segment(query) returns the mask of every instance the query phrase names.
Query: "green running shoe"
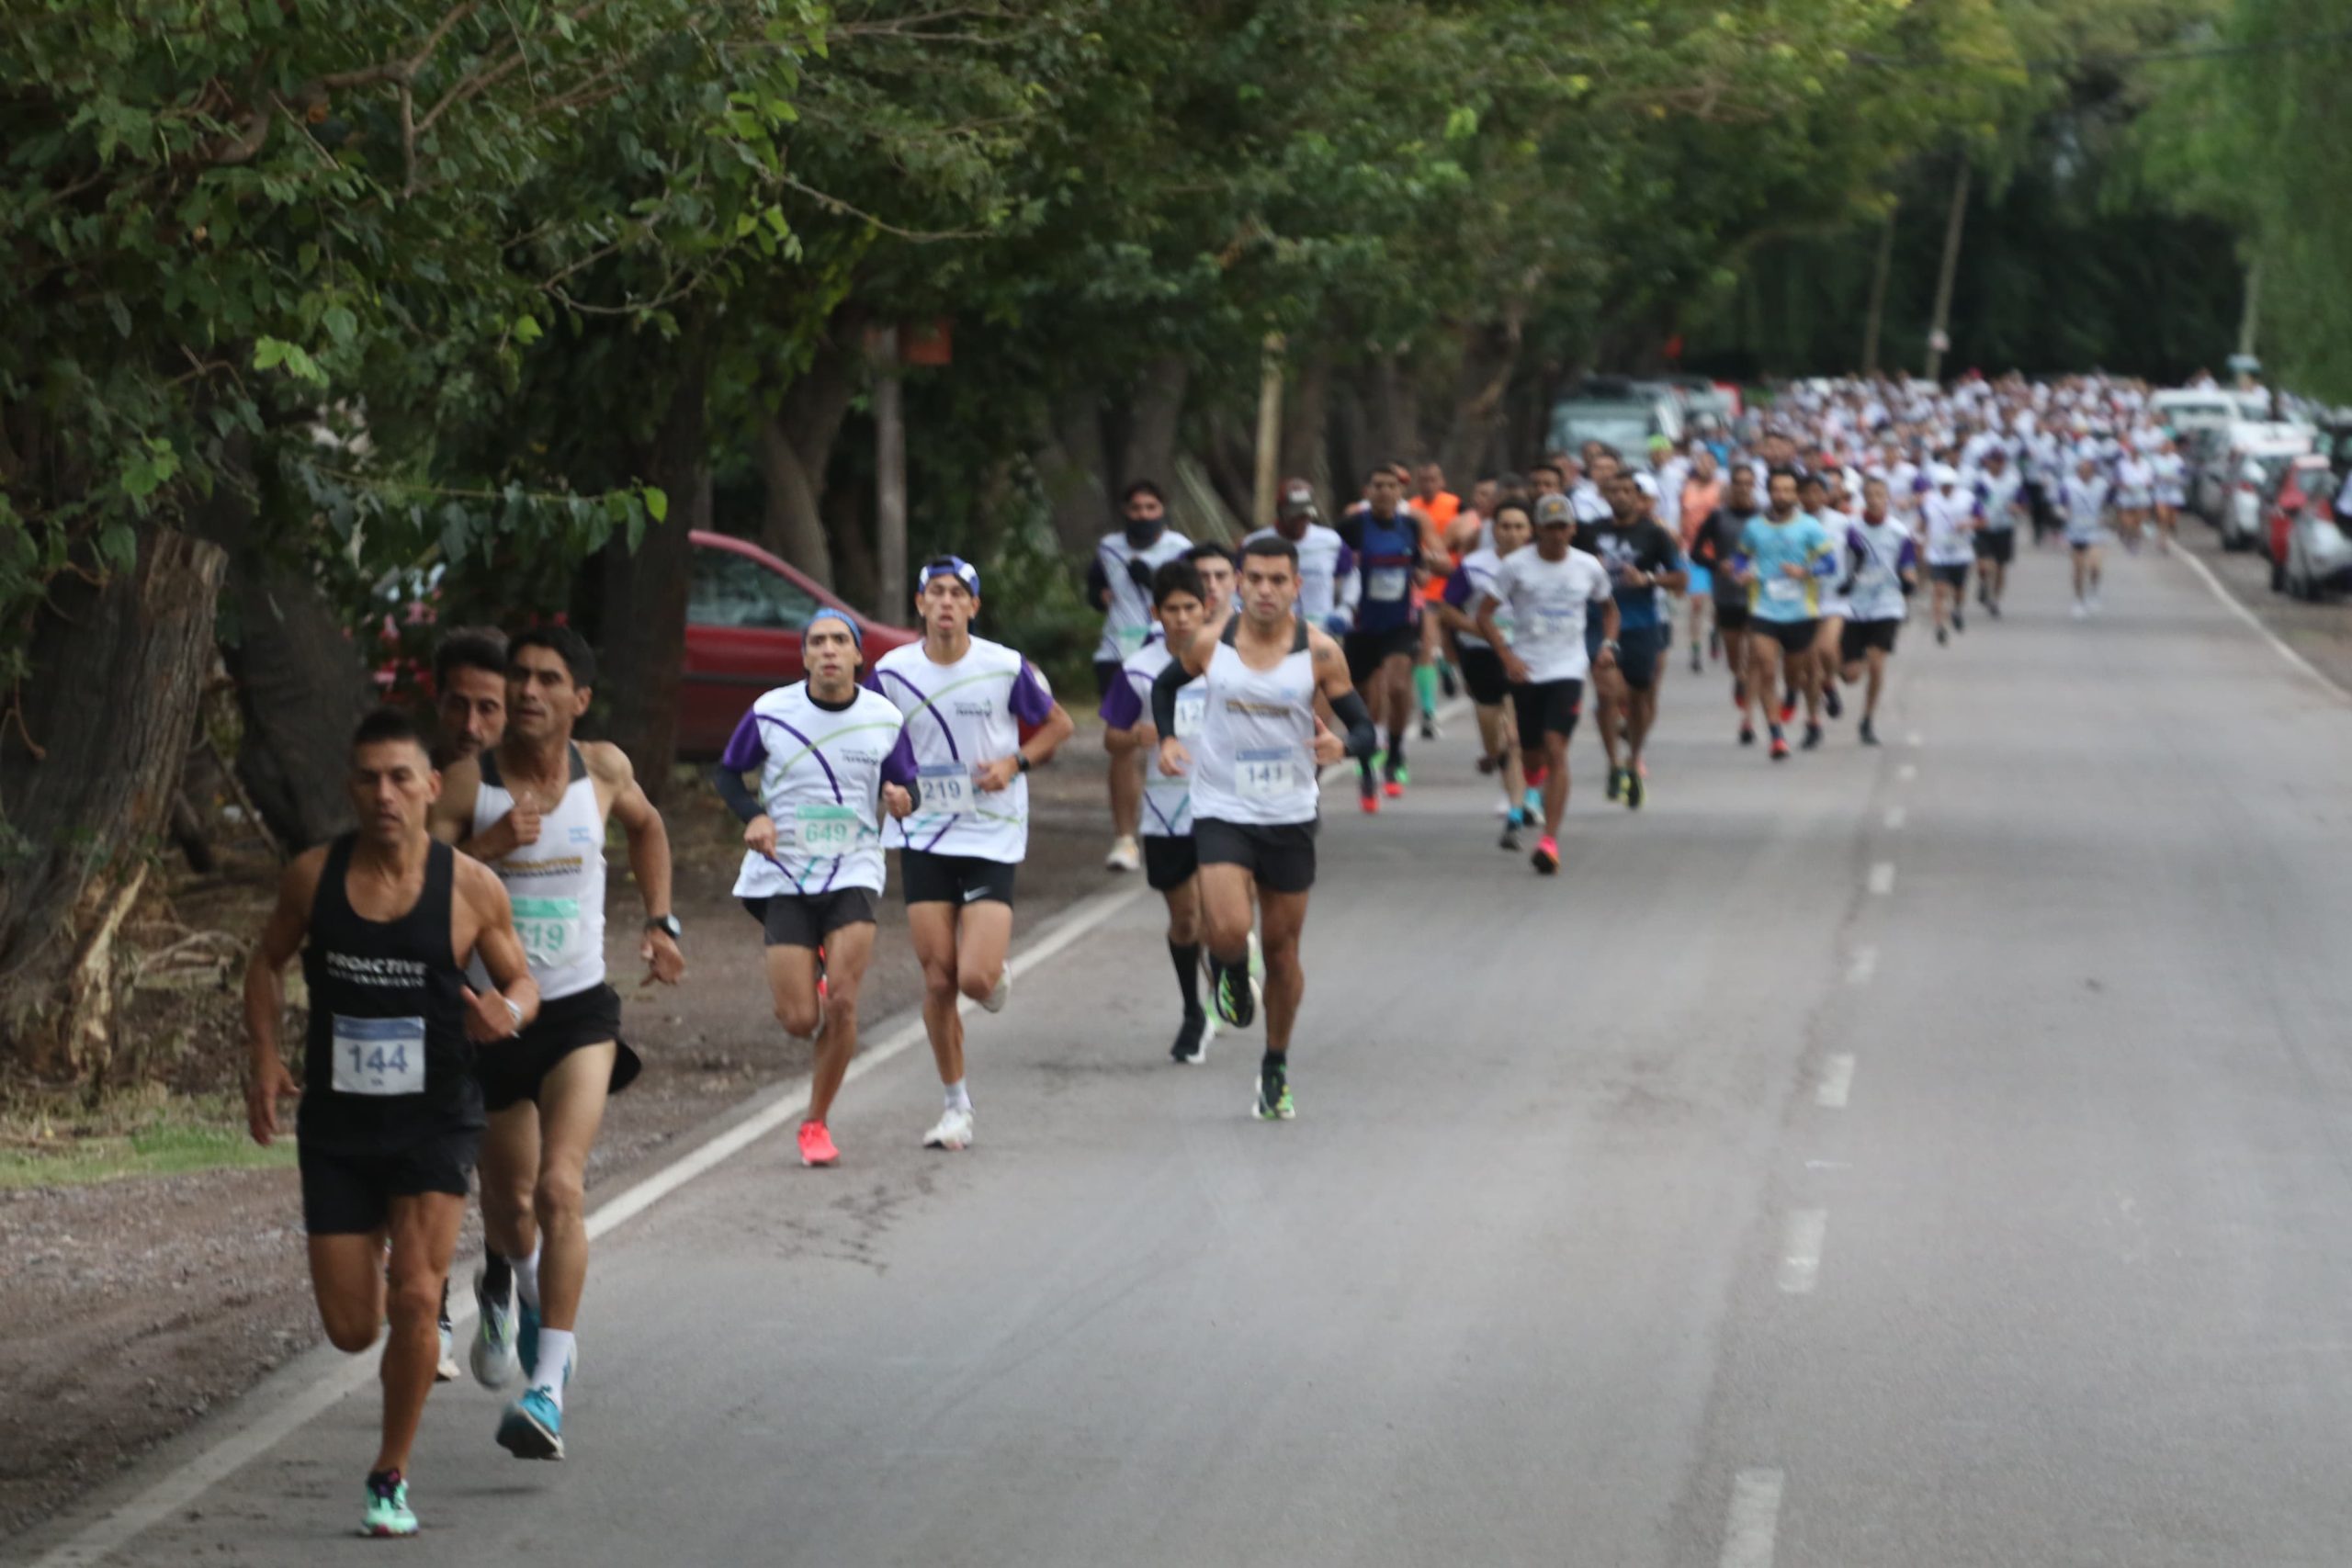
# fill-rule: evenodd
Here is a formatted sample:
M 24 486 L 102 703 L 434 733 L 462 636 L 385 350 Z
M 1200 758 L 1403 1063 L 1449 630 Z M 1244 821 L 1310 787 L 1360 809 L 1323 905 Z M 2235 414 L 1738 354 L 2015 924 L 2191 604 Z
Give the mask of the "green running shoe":
M 1254 1021 L 1259 986 L 1250 976 L 1246 964 L 1228 968 L 1219 965 L 1215 968 L 1215 1007 L 1218 1017 L 1234 1029 L 1247 1029 Z
M 1263 1066 L 1254 1112 L 1261 1120 L 1293 1120 L 1295 1115 L 1295 1103 L 1286 1081 L 1286 1068 L 1271 1065 Z
M 368 1538 L 406 1538 L 418 1533 L 418 1519 L 408 1505 L 406 1483 L 400 1472 L 371 1472 L 367 1479 L 368 1504 L 359 1533 Z

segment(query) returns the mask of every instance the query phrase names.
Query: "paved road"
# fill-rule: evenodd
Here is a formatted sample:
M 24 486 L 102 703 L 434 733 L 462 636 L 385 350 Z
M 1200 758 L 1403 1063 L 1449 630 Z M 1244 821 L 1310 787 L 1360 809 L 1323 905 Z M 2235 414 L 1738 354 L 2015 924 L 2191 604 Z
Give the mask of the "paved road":
M 1906 642 L 1880 752 L 1833 747 L 1780 768 L 1736 749 L 1715 678 L 1673 677 L 1650 811 L 1576 807 L 1557 882 L 1499 852 L 1462 741 L 1425 750 L 1401 809 L 1328 824 L 1291 1126 L 1246 1120 L 1255 1036 L 1218 1041 L 1204 1069 L 1168 1066 L 1165 949 L 1142 903 L 1023 981 L 1007 1013 L 972 1026 L 981 1145 L 960 1157 L 913 1146 L 934 1105 L 921 1051 L 855 1084 L 836 1124 L 849 1164 L 804 1173 L 781 1136 L 726 1164 L 612 1236 L 600 1251 L 566 1464 L 525 1467 L 492 1448 L 493 1399 L 466 1384 L 434 1400 L 414 1474 L 427 1562 L 1081 1564 L 2177 1565 L 2341 1563 L 2352 1520 L 2341 1455 L 2352 1450 L 2352 1162 L 2339 954 L 2352 932 L 2352 727 L 2344 700 L 2292 671 L 2177 562 L 2118 561 L 2102 621 L 2069 622 L 2055 556 L 2029 556 L 2012 616 L 1945 649 Z M 140 1537 L 126 1561 L 316 1564 L 379 1554 L 346 1540 L 375 1418 L 370 1388 L 217 1487 L 198 1517 Z

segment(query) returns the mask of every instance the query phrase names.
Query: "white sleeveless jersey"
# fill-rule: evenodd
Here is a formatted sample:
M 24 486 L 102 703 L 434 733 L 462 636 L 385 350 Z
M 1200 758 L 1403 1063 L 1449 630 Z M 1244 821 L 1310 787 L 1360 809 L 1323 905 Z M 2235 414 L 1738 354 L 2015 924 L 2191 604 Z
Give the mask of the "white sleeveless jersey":
M 489 863 L 510 895 L 515 927 L 543 1001 L 554 1001 L 594 988 L 605 980 L 605 826 L 594 783 L 578 745 L 570 747 L 570 774 L 565 792 L 554 808 L 542 815 L 537 840 Z M 481 778 L 473 814 L 471 834 L 483 834 L 511 811 L 515 800 L 500 778 L 495 748 L 480 753 Z M 478 956 L 470 966 L 477 988 L 490 984 Z
M 1155 682 L 1173 658 L 1164 639 L 1156 638 L 1124 661 L 1120 677 L 1105 698 L 1102 713 L 1107 726 L 1124 730 L 1151 717 L 1151 694 Z M 1189 838 L 1192 832 L 1192 782 L 1189 774 L 1162 773 L 1156 747 L 1145 754 L 1144 809 L 1138 830 L 1146 838 Z M 1190 746 L 1194 744 L 1201 727 L 1206 697 L 1205 678 L 1195 678 L 1181 688 L 1176 701 L 1174 736 Z
M 1320 524 L 1310 524 L 1302 538 L 1294 543 L 1298 555 L 1299 591 L 1296 612 L 1311 624 L 1329 629 L 1332 619 L 1351 620 L 1362 585 L 1353 553 L 1338 531 Z M 1244 547 L 1258 540 L 1283 536 L 1274 528 L 1261 528 L 1245 536 Z
M 747 850 L 733 891 L 737 897 L 758 898 L 784 895 L 821 895 L 850 886 L 882 892 L 886 874 L 877 795 L 884 781 L 913 789 L 918 782 L 912 753 L 904 739 L 904 719 L 894 704 L 868 688 L 855 688 L 852 701 L 838 710 L 817 702 L 805 681 L 767 692 L 748 711 L 721 757 L 721 765 L 734 773 L 759 771 L 761 804 L 776 829 L 774 855 Z
M 1313 746 L 1316 735 L 1313 702 L 1316 685 L 1307 625 L 1295 619 L 1292 649 L 1271 671 L 1251 670 L 1234 646 L 1240 622 L 1229 623 L 1201 680 L 1207 692 L 1200 733 L 1189 747 L 1193 759 L 1192 799 L 1195 818 L 1254 825 L 1283 825 L 1314 822 L 1320 808 Z
M 1044 676 L 1011 648 L 975 637 L 962 660 L 944 665 L 933 662 L 920 640 L 882 654 L 866 682 L 891 701 L 906 718 L 906 735 L 918 767 L 916 814 L 884 826 L 885 846 L 1017 864 L 1025 855 L 1029 814 L 1028 779 L 1018 773 L 1003 791 L 982 794 L 974 784 L 975 765 L 1012 755 L 1018 750 L 1020 724 L 1041 725 L 1053 711 L 1054 700 Z

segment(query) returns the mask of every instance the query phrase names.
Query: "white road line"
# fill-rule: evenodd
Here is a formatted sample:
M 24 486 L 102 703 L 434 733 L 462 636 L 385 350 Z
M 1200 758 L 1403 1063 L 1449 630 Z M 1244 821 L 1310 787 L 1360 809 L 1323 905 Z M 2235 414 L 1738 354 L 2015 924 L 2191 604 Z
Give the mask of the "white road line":
M 153 1526 L 180 1514 L 209 1489 L 264 1454 L 351 1393 L 377 1379 L 377 1359 L 367 1353 L 334 1363 L 332 1370 L 256 1416 L 249 1425 L 212 1443 L 40 1559 L 33 1568 L 83 1568 L 103 1561 Z M 810 1081 L 803 1076 L 752 1097 L 743 1103 L 758 1110 L 597 1207 L 585 1220 L 589 1236 L 600 1237 L 799 1115 L 807 1108 Z M 1144 897 L 1147 890 L 1136 886 L 1083 898 L 1045 927 L 1045 934 L 1011 958 L 1008 971 L 1016 977 L 1057 955 Z M 926 1040 L 920 1010 L 861 1052 L 844 1077 L 853 1082 Z M 470 1291 L 459 1289 L 451 1296 L 451 1321 L 461 1343 L 476 1312 Z M 968 1013 L 975 1005 L 966 998 L 959 1010 Z
M 1816 1091 L 1816 1106 L 1828 1109 L 1845 1109 L 1848 1104 L 1857 1059 L 1853 1054 L 1835 1054 L 1826 1057 L 1822 1077 Z
M 2335 696 L 2352 702 L 2352 692 L 2324 673 L 2273 632 L 2194 553 L 2185 548 L 2172 551 L 2172 556 L 2190 566 L 2222 605 L 2251 627 L 2292 668 L 2327 688 Z
M 1736 1474 L 1719 1568 L 1772 1568 L 1776 1551 L 1777 1527 L 1784 1483 L 1783 1472 L 1774 1469 L 1748 1469 Z
M 1905 828 L 1907 818 L 1907 810 L 1901 807 L 1894 807 L 1888 809 L 1885 816 L 1885 828 L 1891 831 L 1900 831 Z
M 1861 944 L 1856 948 L 1851 957 L 1846 977 L 1849 984 L 1857 986 L 1867 984 L 1874 975 L 1879 954 L 1874 944 Z
M 1891 893 L 1894 885 L 1895 875 L 1895 866 L 1891 861 L 1883 861 L 1873 864 L 1870 869 L 1868 881 L 1869 890 L 1875 895 L 1885 895 Z
M 1778 1286 L 1785 1293 L 1797 1294 L 1811 1293 L 1817 1282 L 1827 1219 L 1826 1209 L 1802 1209 L 1791 1213 L 1778 1274 Z
M 1897 777 L 1900 782 L 1909 782 L 1917 778 L 1917 764 L 1904 763 L 1897 769 Z

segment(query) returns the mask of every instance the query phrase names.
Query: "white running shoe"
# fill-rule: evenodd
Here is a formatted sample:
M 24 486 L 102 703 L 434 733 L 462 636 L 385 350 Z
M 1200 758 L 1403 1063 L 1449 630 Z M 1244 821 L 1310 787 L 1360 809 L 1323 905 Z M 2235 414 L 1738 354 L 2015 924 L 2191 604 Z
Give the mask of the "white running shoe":
M 1122 873 L 1129 873 L 1139 869 L 1141 862 L 1139 846 L 1136 838 L 1131 835 L 1124 835 L 1117 837 L 1105 860 L 1106 870 Z
M 436 1365 L 435 1382 L 449 1382 L 457 1381 L 462 1373 L 455 1356 L 454 1331 L 450 1325 L 445 1322 L 438 1326 L 439 1358 Z
M 2078 600 L 2073 604 L 2071 612 L 2073 618 L 2079 619 L 2086 618 L 2089 613 L 2085 601 Z
M 478 1267 L 473 1279 L 478 1312 L 476 1335 L 469 1354 L 470 1368 L 477 1382 L 486 1388 L 499 1388 L 512 1378 L 519 1363 L 519 1342 L 515 1305 L 516 1288 L 510 1278 L 505 1300 L 493 1302 L 484 1290 L 485 1269 Z
M 2100 613 L 2103 608 L 2101 596 L 2095 591 L 2090 596 L 2087 602 L 2090 612 L 2095 615 Z
M 989 997 L 978 1004 L 986 1011 L 991 1014 L 1001 1013 L 1008 1001 L 1011 983 L 1010 966 L 1008 962 L 1001 971 L 1000 979 Z
M 971 1109 L 952 1107 L 945 1110 L 940 1119 L 924 1136 L 923 1147 L 959 1151 L 970 1145 L 974 1134 L 974 1117 Z

